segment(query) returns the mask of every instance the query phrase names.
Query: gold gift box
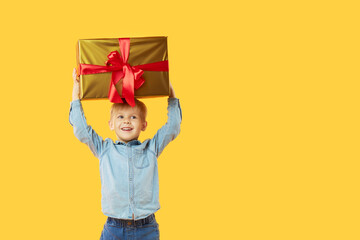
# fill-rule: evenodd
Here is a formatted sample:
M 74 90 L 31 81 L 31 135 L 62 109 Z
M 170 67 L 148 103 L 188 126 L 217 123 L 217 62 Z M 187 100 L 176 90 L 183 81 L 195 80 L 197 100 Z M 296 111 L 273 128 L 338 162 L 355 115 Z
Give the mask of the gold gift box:
M 151 63 L 168 60 L 167 45 L 167 37 L 141 37 L 137 38 L 130 38 L 130 48 L 128 62 L 131 66 L 141 65 Z M 106 65 L 107 57 L 110 52 L 117 51 L 121 54 L 119 47 L 119 42 L 118 38 L 105 38 L 103 39 L 79 39 L 77 46 L 77 65 L 81 64 Z M 101 73 L 85 75 L 80 75 L 80 99 L 99 99 L 108 98 L 112 72 L 108 72 L 106 73 Z M 152 97 L 169 96 L 169 73 L 166 71 L 144 71 L 142 76 L 145 80 L 144 84 L 139 89 L 135 90 L 135 98 Z M 115 86 L 120 96 L 122 92 L 122 81 L 120 81 Z

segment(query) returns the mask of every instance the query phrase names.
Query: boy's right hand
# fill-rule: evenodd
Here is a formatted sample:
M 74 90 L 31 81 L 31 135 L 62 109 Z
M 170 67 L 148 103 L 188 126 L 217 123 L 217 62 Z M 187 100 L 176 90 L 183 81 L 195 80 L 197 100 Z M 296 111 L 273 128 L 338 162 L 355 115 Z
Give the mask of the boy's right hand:
M 79 97 L 80 93 L 80 87 L 79 80 L 77 76 L 76 68 L 74 68 L 73 73 L 73 77 L 74 83 L 73 88 L 72 101 L 77 100 L 81 97 Z

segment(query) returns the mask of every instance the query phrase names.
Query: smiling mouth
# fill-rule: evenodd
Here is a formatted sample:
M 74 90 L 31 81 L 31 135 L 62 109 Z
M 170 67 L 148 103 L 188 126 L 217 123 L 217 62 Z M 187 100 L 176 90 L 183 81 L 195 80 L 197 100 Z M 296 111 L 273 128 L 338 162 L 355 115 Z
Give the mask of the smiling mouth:
M 124 127 L 120 129 L 123 131 L 130 131 L 134 129 L 130 127 L 129 127 Z

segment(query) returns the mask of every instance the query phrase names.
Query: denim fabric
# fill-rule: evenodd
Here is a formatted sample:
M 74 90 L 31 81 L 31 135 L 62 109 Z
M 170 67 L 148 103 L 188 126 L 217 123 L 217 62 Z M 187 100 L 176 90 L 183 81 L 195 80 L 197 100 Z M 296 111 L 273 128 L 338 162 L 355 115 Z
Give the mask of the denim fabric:
M 104 227 L 101 235 L 100 240 L 155 240 L 159 240 L 159 227 L 154 215 L 150 215 L 151 221 L 145 224 L 137 223 L 129 225 L 120 220 L 111 218 L 109 217 Z M 128 222 L 131 223 L 131 221 Z
M 166 146 L 179 134 L 182 115 L 179 100 L 175 98 L 168 98 L 168 119 L 166 124 L 160 128 L 152 139 L 147 139 L 142 143 L 136 140 L 131 141 L 126 144 L 118 141 L 114 142 L 108 138 L 104 140 L 87 124 L 80 100 L 76 100 L 71 103 L 70 116 L 70 123 L 73 127 L 75 136 L 82 142 L 88 145 L 95 156 L 99 159 L 101 183 L 102 205 L 102 211 L 107 216 L 120 219 L 132 219 L 133 215 L 135 220 L 144 218 L 154 213 L 160 208 L 159 199 L 159 188 L 157 159 Z

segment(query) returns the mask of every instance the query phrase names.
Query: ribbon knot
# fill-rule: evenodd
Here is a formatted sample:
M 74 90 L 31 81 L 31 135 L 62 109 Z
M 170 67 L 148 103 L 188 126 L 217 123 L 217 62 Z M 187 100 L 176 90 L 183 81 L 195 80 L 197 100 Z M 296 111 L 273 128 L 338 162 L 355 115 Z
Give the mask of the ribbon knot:
M 123 64 L 121 57 L 118 51 L 112 51 L 114 52 L 109 53 L 107 57 L 108 57 L 108 60 L 105 62 L 107 66 L 122 66 Z
M 111 102 L 116 103 L 123 103 L 121 98 L 125 98 L 128 104 L 133 107 L 135 106 L 134 91 L 142 86 L 145 80 L 142 77 L 144 70 L 149 71 L 168 71 L 168 61 L 163 61 L 147 64 L 135 66 L 131 66 L 128 62 L 129 53 L 130 49 L 130 38 L 119 38 L 119 45 L 121 54 L 117 51 L 110 52 L 107 57 L 109 59 L 105 62 L 105 66 L 94 65 L 86 64 L 80 64 L 80 75 L 100 73 L 108 72 L 112 72 L 111 80 L 108 97 Z M 123 78 L 122 91 L 122 96 L 120 96 L 115 87 L 115 85 Z
M 109 91 L 109 97 L 110 101 L 115 102 L 121 103 L 123 102 L 120 95 L 118 93 L 115 86 L 122 78 L 123 80 L 122 89 L 122 97 L 125 98 L 127 103 L 132 106 L 135 106 L 134 94 L 134 90 L 139 88 L 144 83 L 144 79 L 141 77 L 143 73 L 142 69 L 137 69 L 133 67 L 127 62 L 127 58 L 123 56 L 117 51 L 112 51 L 108 56 L 108 60 L 106 61 L 106 65 L 112 68 L 112 76 L 111 83 Z

